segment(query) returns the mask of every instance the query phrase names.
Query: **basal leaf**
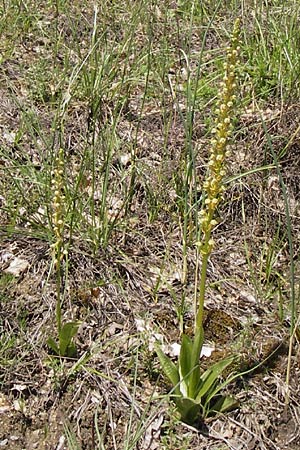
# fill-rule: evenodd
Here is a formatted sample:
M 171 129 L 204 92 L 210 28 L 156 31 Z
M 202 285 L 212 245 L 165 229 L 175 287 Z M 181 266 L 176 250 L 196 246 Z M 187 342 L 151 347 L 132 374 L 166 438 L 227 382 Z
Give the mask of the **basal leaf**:
M 69 356 L 68 353 L 68 349 L 71 345 L 72 339 L 77 333 L 79 327 L 81 323 L 80 321 L 75 321 L 73 322 L 69 322 L 63 325 L 63 326 L 60 332 L 59 341 L 59 351 L 62 356 Z M 75 346 L 73 343 L 74 347 L 73 348 L 74 351 Z M 70 350 L 71 352 L 71 347 Z
M 156 351 L 162 368 L 164 372 L 171 382 L 173 386 L 175 389 L 175 393 L 180 396 L 180 392 L 179 387 L 180 378 L 178 370 L 176 366 L 170 358 L 166 355 L 163 352 L 157 344 L 156 346 Z
M 191 339 L 187 335 L 183 334 L 182 336 L 180 353 L 179 358 L 178 366 L 181 384 L 180 385 L 180 391 L 184 397 L 188 397 L 189 389 L 189 378 L 191 374 L 191 370 L 192 368 L 191 364 L 192 358 L 192 353 L 193 343 Z
M 53 352 L 57 355 L 59 355 L 59 348 L 57 344 L 52 337 L 49 337 L 47 340 L 47 344 Z
M 218 378 L 225 368 L 229 366 L 233 361 L 235 357 L 229 357 L 218 362 L 209 368 L 201 375 L 202 385 L 196 396 L 196 402 L 200 401 L 202 397 L 209 396 L 209 400 L 207 397 L 206 401 L 209 401 L 218 391 L 214 392 L 214 385 Z
M 75 343 L 72 341 L 71 341 L 68 346 L 66 350 L 65 356 L 71 358 L 75 357 L 77 353 L 77 351 Z
M 176 403 L 177 409 L 181 416 L 181 420 L 186 423 L 193 426 L 199 417 L 199 413 L 201 412 L 201 405 L 197 404 L 193 399 L 187 398 L 180 398 L 175 401 L 177 402 Z
M 191 368 L 193 368 L 189 380 L 189 397 L 195 399 L 200 388 L 202 384 L 202 381 L 200 377 L 200 371 L 199 364 L 200 356 L 204 340 L 204 334 L 203 327 L 196 331 L 195 337 L 193 343 L 191 355 Z
M 204 340 L 204 331 L 202 326 L 200 329 L 196 331 L 194 341 L 193 340 L 192 358 L 191 365 L 193 366 L 198 365 Z
M 238 407 L 239 403 L 234 397 L 228 396 L 221 396 L 221 397 L 217 399 L 215 403 L 209 408 L 209 412 L 212 413 L 223 413 L 227 411 L 231 410 L 237 407 Z

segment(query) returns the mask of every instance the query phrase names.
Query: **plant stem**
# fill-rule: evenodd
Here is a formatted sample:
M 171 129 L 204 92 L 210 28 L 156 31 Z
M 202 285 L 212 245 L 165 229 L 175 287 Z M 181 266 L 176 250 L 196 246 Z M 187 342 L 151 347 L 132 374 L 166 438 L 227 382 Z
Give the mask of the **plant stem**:
M 203 324 L 204 303 L 206 287 L 207 269 L 209 254 L 208 254 L 203 257 L 202 261 L 201 270 L 200 282 L 199 291 L 199 299 L 198 309 L 196 309 L 195 320 L 195 335 L 203 325 Z
M 207 271 L 208 262 L 211 252 L 209 244 L 211 233 L 212 232 L 208 231 L 205 237 L 205 241 L 203 247 L 208 249 L 206 252 L 200 252 L 202 255 L 202 259 L 200 279 L 199 289 L 198 306 L 196 297 L 195 308 L 195 326 L 194 330 L 196 334 L 203 325 L 204 302 L 205 298 L 206 287 Z
M 57 261 L 56 270 L 56 293 L 57 297 L 56 304 L 56 318 L 58 334 L 59 336 L 61 331 L 62 326 L 61 317 L 61 277 L 61 266 L 59 258 Z

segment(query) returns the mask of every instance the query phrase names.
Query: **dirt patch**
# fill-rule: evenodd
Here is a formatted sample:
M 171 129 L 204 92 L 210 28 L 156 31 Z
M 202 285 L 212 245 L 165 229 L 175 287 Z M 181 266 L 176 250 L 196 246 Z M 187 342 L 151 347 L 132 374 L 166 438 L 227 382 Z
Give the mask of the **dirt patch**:
M 295 261 L 295 280 L 298 284 L 299 224 L 299 105 L 269 100 L 259 111 L 252 106 L 237 116 L 224 198 L 218 212 L 218 225 L 214 231 L 215 249 L 209 264 L 204 328 L 207 345 L 213 353 L 200 361 L 202 369 L 228 354 L 237 354 L 237 360 L 226 375 L 241 373 L 225 389 L 238 400 L 239 407 L 224 416 L 214 417 L 193 428 L 181 423 L 167 396 L 170 387 L 162 375 L 152 343 L 158 339 L 171 349 L 179 343 L 180 328 L 192 333 L 197 254 L 195 246 L 196 213 L 202 202 L 202 184 L 206 171 L 212 121 L 212 102 L 217 94 L 214 71 L 222 61 L 223 48 L 215 48 L 227 39 L 228 10 L 215 29 L 207 28 L 207 18 L 213 14 L 207 1 L 195 6 L 203 25 L 191 27 L 186 4 L 147 5 L 136 26 L 128 22 L 129 13 L 121 3 L 109 15 L 106 2 L 102 2 L 97 21 L 91 7 L 73 1 L 69 11 L 58 11 L 49 1 L 43 15 L 40 7 L 30 15 L 21 1 L 18 18 L 6 32 L 8 38 L 15 29 L 12 47 L 3 60 L 0 90 L 0 170 L 0 273 L 0 448 L 14 450 L 33 449 L 180 450 L 185 448 L 203 450 L 295 450 L 300 447 L 299 388 L 299 337 L 297 333 L 289 355 L 290 312 L 293 289 L 290 273 L 291 261 Z M 46 343 L 49 336 L 56 337 L 56 285 L 50 246 L 53 240 L 50 181 L 55 151 L 64 148 L 67 198 L 65 243 L 69 253 L 63 264 L 64 297 L 62 319 L 82 321 L 76 340 L 77 358 L 57 358 Z M 290 225 L 295 254 L 291 255 L 286 215 L 287 202 L 290 209 Z M 102 45 L 91 42 L 96 21 Z M 184 257 L 182 233 L 188 227 L 188 242 Z M 198 72 L 199 54 L 203 60 L 203 71 Z M 278 158 L 282 180 L 273 161 Z M 288 363 L 290 371 L 289 385 L 285 382 Z M 106 31 L 102 29 L 104 20 L 110 20 Z M 195 88 L 195 99 L 186 95 Z M 283 181 L 288 202 L 282 196 Z M 202 55 L 201 40 L 207 36 Z M 127 26 L 133 26 L 129 40 Z M 193 176 L 189 173 L 191 162 L 194 166 Z

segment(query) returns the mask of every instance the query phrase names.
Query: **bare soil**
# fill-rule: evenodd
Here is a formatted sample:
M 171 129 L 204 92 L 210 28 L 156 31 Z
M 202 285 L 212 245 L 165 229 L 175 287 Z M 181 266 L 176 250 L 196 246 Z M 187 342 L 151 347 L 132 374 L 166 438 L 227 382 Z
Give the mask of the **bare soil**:
M 110 211 L 111 217 L 119 216 L 106 248 L 96 248 L 79 232 L 73 234 L 68 260 L 63 318 L 83 321 L 76 339 L 77 358 L 61 359 L 52 354 L 47 345 L 47 338 L 55 335 L 55 280 L 51 271 L 50 237 L 45 219 L 48 197 L 41 198 L 31 179 L 22 179 L 22 194 L 15 188 L 13 201 L 9 187 L 23 174 L 17 168 L 28 164 L 36 174 L 43 171 L 46 154 L 38 151 L 34 140 L 39 138 L 39 131 L 24 132 L 20 145 L 16 145 L 12 132 L 18 129 L 29 103 L 36 114 L 46 142 L 52 132 L 51 125 L 54 115 L 46 99 L 32 98 L 23 82 L 24 70 L 35 61 L 36 47 L 26 42 L 23 49 L 4 62 L 0 86 L 0 145 L 7 150 L 0 157 L 1 180 L 0 279 L 0 448 L 7 450 L 77 449 L 200 450 L 298 450 L 300 446 L 300 374 L 299 333 L 295 336 L 289 356 L 290 302 L 290 262 L 285 209 L 280 183 L 259 114 L 255 109 L 242 112 L 236 124 L 237 131 L 228 166 L 229 179 L 239 173 L 248 173 L 234 182 L 228 182 L 224 203 L 219 211 L 220 221 L 215 234 L 216 247 L 208 268 L 208 287 L 204 325 L 207 343 L 215 345 L 211 358 L 202 360 L 203 367 L 233 351 L 240 356 L 235 370 L 241 373 L 226 389 L 239 400 L 239 407 L 224 416 L 211 418 L 194 428 L 180 423 L 172 406 L 165 397 L 170 387 L 162 375 L 152 343 L 161 334 L 166 344 L 179 343 L 179 306 L 185 297 L 185 325 L 187 333 L 192 324 L 195 263 L 195 246 L 189 247 L 187 280 L 183 282 L 181 228 L 178 211 L 179 200 L 175 188 L 181 181 L 182 150 L 185 146 L 184 109 L 179 113 L 169 94 L 163 107 L 170 110 L 168 140 L 164 142 L 166 118 L 154 99 L 148 98 L 141 118 L 138 114 L 140 102 L 140 88 L 130 94 L 116 130 L 121 150 L 112 160 L 110 181 L 113 186 Z M 298 275 L 300 201 L 299 174 L 300 144 L 295 133 L 299 124 L 300 108 L 298 103 L 283 106 L 274 101 L 262 110 L 275 152 L 286 151 L 280 158 L 281 171 L 286 187 L 290 209 L 297 287 Z M 78 101 L 69 111 L 65 126 L 66 163 L 69 180 L 73 180 L 87 142 L 89 110 L 85 101 Z M 192 144 L 197 151 L 196 161 L 200 196 L 207 160 L 209 142 L 204 113 L 196 112 Z M 129 181 L 132 162 L 128 156 L 133 140 L 139 143 L 136 157 L 137 175 L 130 213 L 127 217 L 115 207 L 123 200 L 121 187 Z M 104 101 L 98 126 L 106 126 L 111 117 L 111 103 Z M 7 270 L 18 257 L 25 265 L 12 276 Z M 90 179 L 86 176 L 79 188 L 80 195 L 89 195 Z M 217 37 L 212 33 L 208 37 L 208 47 L 215 48 Z M 151 192 L 159 201 L 150 209 Z M 13 83 L 15 90 L 11 92 L 7 79 Z M 250 170 L 268 166 L 262 170 Z

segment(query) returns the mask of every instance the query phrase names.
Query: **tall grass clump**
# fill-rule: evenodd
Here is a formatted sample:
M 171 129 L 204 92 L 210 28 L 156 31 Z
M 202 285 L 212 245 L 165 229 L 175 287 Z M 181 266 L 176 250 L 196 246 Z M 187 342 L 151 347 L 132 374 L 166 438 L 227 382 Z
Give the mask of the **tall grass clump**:
M 223 197 L 225 188 L 223 183 L 226 159 L 229 155 L 229 142 L 233 128 L 232 121 L 234 114 L 233 108 L 235 99 L 236 83 L 236 69 L 239 63 L 239 44 L 240 22 L 237 18 L 234 27 L 230 45 L 227 49 L 227 59 L 224 65 L 224 75 L 220 87 L 216 111 L 215 126 L 212 131 L 213 137 L 211 143 L 207 174 L 203 187 L 204 202 L 200 214 L 200 229 L 196 243 L 197 253 L 197 266 L 201 265 L 199 283 L 194 308 L 194 334 L 193 339 L 183 333 L 181 337 L 181 348 L 177 365 L 157 347 L 157 353 L 163 370 L 173 385 L 172 396 L 183 421 L 193 424 L 200 418 L 204 418 L 212 413 L 223 412 L 235 406 L 236 402 L 232 397 L 219 395 L 219 391 L 227 384 L 219 382 L 219 377 L 225 368 L 232 364 L 234 356 L 227 357 L 208 368 L 205 372 L 201 373 L 199 363 L 204 340 L 203 317 L 208 262 L 214 246 L 212 235 L 213 230 L 217 223 L 215 216 L 216 210 Z

